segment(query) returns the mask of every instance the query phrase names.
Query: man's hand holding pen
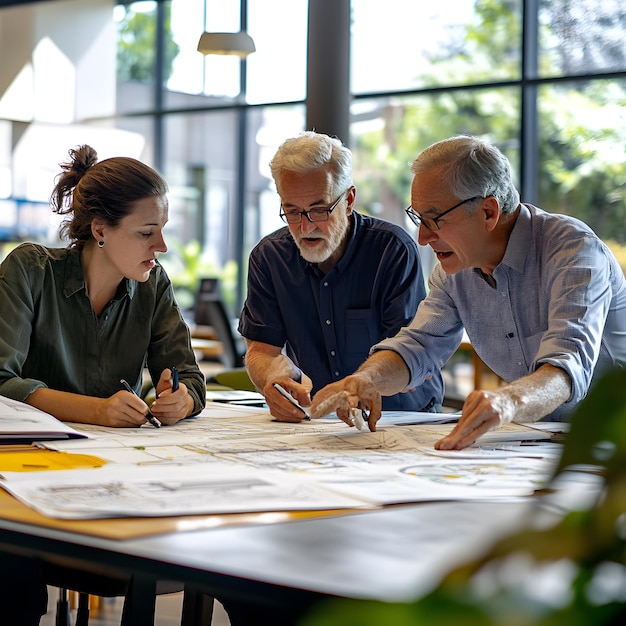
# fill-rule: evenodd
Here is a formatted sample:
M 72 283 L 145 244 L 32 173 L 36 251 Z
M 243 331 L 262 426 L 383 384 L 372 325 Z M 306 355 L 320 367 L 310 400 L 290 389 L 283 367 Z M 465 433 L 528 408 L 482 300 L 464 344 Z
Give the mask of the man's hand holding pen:
M 311 403 L 309 392 L 310 388 L 287 377 L 281 377 L 266 384 L 263 390 L 263 394 L 273 417 L 278 421 L 291 422 L 300 422 L 309 418 L 304 408 L 308 407 Z M 291 401 L 274 385 L 279 385 L 292 399 Z

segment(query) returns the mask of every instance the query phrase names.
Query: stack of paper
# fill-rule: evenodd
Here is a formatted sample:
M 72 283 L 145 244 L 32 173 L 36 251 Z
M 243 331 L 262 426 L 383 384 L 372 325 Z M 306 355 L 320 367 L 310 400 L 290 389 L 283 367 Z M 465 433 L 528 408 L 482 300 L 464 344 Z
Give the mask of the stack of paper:
M 0 444 L 30 443 L 34 441 L 54 440 L 80 438 L 84 438 L 88 435 L 79 432 L 49 414 L 24 403 L 0 396 Z

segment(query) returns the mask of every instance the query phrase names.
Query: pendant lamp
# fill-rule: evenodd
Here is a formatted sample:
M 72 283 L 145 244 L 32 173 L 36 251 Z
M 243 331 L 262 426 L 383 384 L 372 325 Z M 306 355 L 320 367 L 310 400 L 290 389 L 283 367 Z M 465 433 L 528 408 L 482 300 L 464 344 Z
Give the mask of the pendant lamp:
M 204 55 L 214 54 L 223 55 L 237 55 L 243 59 L 256 50 L 254 42 L 248 33 L 244 31 L 237 32 L 204 32 L 201 36 L 199 41 L 197 50 Z

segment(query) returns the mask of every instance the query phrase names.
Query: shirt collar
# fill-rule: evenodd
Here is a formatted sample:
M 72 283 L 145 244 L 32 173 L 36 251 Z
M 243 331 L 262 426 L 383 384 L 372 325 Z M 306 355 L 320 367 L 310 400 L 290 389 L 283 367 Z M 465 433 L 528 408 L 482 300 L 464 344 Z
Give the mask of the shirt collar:
M 532 235 L 531 212 L 526 205 L 520 203 L 520 209 L 514 226 L 511 232 L 501 264 L 505 265 L 518 272 L 522 272 L 530 248 Z

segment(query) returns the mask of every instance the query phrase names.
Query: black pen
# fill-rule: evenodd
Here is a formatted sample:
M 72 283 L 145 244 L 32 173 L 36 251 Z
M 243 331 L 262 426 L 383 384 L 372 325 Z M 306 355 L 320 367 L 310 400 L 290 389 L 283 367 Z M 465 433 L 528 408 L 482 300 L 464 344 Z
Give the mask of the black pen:
M 156 428 L 160 428 L 162 424 L 149 410 L 145 418 Z M 125 389 L 137 397 L 138 395 L 125 379 L 120 379 L 120 383 L 124 386 Z
M 171 369 L 172 385 L 172 392 L 174 392 L 178 390 L 179 386 L 179 381 L 178 372 L 177 368 L 173 366 Z

